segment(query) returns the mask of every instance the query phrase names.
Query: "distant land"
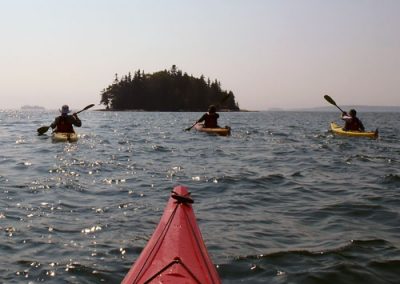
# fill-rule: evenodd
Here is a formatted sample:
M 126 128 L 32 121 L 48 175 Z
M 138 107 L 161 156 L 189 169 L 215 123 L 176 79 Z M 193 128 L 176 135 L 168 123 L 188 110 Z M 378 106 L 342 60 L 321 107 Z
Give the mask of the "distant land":
M 35 106 L 37 105 L 33 106 L 29 105 L 25 105 L 21 107 L 21 110 L 36 111 L 41 111 L 45 110 L 45 108 L 41 106 Z
M 151 74 L 147 74 L 142 70 L 137 70 L 133 75 L 130 73 L 121 77 L 116 74 L 114 82 L 102 91 L 100 104 L 104 105 L 106 110 L 115 111 L 135 110 L 136 111 L 206 111 L 210 105 L 216 105 L 218 110 L 233 111 L 240 111 L 239 104 L 235 101 L 235 97 L 232 91 L 222 90 L 220 81 L 207 79 L 202 75 L 198 78 L 183 72 L 173 65 L 170 70 L 159 71 Z
M 365 112 L 400 112 L 400 106 L 365 106 L 361 105 L 357 106 L 348 106 L 344 105 L 342 106 L 338 106 L 345 111 L 349 111 L 351 109 L 355 109 L 358 113 Z M 306 108 L 286 109 L 272 108 L 267 111 L 304 111 L 325 112 L 337 112 L 340 110 L 334 106 L 325 106 L 323 107 Z

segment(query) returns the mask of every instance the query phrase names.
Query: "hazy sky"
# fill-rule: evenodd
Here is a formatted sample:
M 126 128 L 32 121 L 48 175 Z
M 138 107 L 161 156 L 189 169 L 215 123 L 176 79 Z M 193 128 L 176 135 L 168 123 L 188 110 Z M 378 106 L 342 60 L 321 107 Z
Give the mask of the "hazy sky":
M 197 77 L 201 75 L 220 81 L 223 89 L 233 91 L 241 109 L 264 110 L 276 107 L 289 108 L 323 106 L 328 104 L 323 100 L 323 95 L 327 94 L 334 98 L 339 105 L 400 105 L 400 0 L 243 0 L 145 0 L 0 0 L 0 84 L 1 108 L 18 108 L 24 105 L 39 105 L 48 108 L 57 108 L 66 103 L 73 109 L 79 109 L 91 103 L 99 104 L 101 90 L 113 82 L 115 72 L 123 76 L 138 69 L 151 73 L 169 68 L 174 64 L 182 71 Z

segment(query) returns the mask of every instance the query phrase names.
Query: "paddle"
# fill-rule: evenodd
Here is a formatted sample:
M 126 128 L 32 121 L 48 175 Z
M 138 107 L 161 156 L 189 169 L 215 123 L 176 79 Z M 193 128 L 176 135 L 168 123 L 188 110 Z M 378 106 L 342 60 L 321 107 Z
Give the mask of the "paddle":
M 197 124 L 197 120 L 193 125 L 185 129 L 185 131 L 189 131 Z
M 43 126 L 37 129 L 38 135 L 42 135 L 46 132 L 47 132 L 50 127 L 51 126 Z M 96 104 L 91 104 L 87 106 L 83 109 L 75 113 L 77 114 L 86 110 L 94 106 Z
M 324 97 L 326 101 L 327 101 L 331 104 L 337 107 L 342 113 L 346 113 L 346 112 L 342 110 L 330 96 L 326 95 Z
M 216 106 L 217 109 L 221 104 L 225 102 L 230 95 L 229 92 L 228 94 L 224 96 L 221 100 Z M 193 125 L 185 129 L 185 131 L 189 131 L 197 124 L 197 120 Z

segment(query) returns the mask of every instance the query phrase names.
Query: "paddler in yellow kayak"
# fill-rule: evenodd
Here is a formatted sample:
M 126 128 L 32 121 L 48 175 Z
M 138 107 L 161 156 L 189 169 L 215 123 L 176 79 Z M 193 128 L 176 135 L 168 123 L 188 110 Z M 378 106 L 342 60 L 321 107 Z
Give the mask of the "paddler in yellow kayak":
M 342 112 L 342 116 L 341 118 L 345 121 L 345 126 L 344 124 L 343 130 L 348 131 L 359 131 L 364 132 L 365 130 L 363 124 L 360 119 L 357 116 L 356 117 L 357 113 L 355 109 L 350 109 L 349 114 L 345 113 L 347 112 Z
M 59 110 L 61 114 L 61 115 L 55 118 L 54 122 L 50 125 L 52 129 L 56 129 L 53 131 L 57 133 L 59 132 L 66 133 L 74 133 L 73 125 L 74 126 L 81 127 L 82 123 L 80 119 L 78 118 L 77 113 L 73 113 L 72 115 L 69 115 L 70 111 L 68 105 L 63 105 L 61 109 Z

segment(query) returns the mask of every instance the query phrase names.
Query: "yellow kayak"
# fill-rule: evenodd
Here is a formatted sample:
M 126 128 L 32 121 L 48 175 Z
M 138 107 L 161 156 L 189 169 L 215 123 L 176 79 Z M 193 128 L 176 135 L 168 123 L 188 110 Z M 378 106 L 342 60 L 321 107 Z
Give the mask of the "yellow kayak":
M 225 128 L 220 127 L 216 128 L 205 128 L 202 123 L 198 123 L 194 126 L 197 131 L 204 132 L 211 134 L 214 134 L 222 136 L 229 136 L 231 133 L 231 128 L 228 126 L 223 127 Z
M 347 131 L 343 130 L 342 126 L 339 125 L 334 122 L 331 122 L 330 126 L 333 133 L 341 136 L 356 137 L 360 137 L 377 138 L 378 136 L 378 130 L 372 131 L 363 131 L 365 132 L 359 131 Z
M 75 132 L 71 133 L 59 132 L 56 132 L 52 133 L 52 141 L 55 142 L 75 142 L 78 140 L 78 136 Z

